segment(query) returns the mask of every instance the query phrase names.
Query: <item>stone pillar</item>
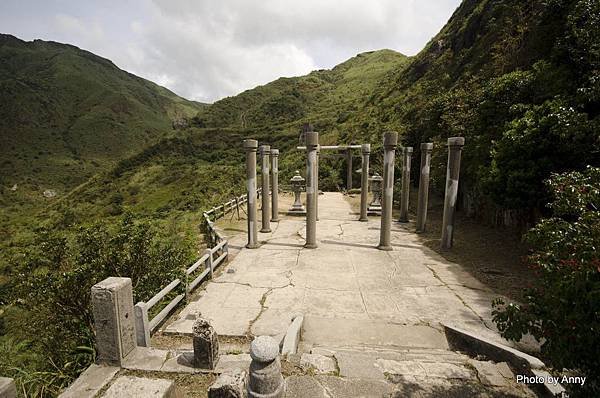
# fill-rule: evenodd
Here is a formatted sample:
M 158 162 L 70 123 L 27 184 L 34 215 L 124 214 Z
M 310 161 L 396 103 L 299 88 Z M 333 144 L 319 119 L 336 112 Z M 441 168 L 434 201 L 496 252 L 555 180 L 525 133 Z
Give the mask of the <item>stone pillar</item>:
M 251 342 L 250 351 L 250 355 L 252 359 L 249 370 L 248 394 L 249 398 L 283 398 L 285 394 L 285 383 L 281 371 L 281 365 L 279 357 L 279 346 L 275 340 L 269 336 L 259 336 Z
M 416 232 L 424 232 L 426 223 L 428 202 L 430 168 L 431 154 L 433 147 L 433 143 L 422 143 L 420 147 L 421 151 L 420 176 L 419 183 L 418 203 L 416 227 Z
M 278 209 L 278 165 L 279 149 L 271 149 L 270 153 L 271 159 L 271 166 L 272 172 L 271 176 L 272 182 L 271 187 L 272 191 L 271 202 L 271 206 L 272 214 L 271 221 L 275 222 L 279 222 Z
M 410 173 L 413 147 L 403 147 L 402 172 L 402 182 L 401 201 L 399 221 L 402 222 L 408 222 L 409 197 L 410 195 Z
M 262 227 L 260 231 L 262 233 L 271 233 L 270 222 L 270 213 L 269 182 L 269 164 L 270 146 L 266 145 L 261 145 L 259 150 L 261 159 L 262 183 Z
M 214 370 L 217 364 L 219 357 L 219 350 L 218 337 L 216 332 L 207 320 L 199 317 L 194 323 L 193 328 L 193 348 L 194 354 L 193 365 L 197 368 Z
M 307 169 L 306 200 L 307 204 L 306 231 L 306 242 L 305 247 L 311 249 L 317 247 L 316 238 L 317 199 L 316 198 L 318 194 L 316 180 L 316 167 L 318 142 L 318 132 L 306 132 Z
M 136 346 L 135 320 L 133 306 L 132 283 L 130 278 L 110 277 L 91 287 L 91 297 L 96 339 L 97 363 L 120 366 L 122 361 Z
M 380 241 L 378 249 L 388 251 L 392 250 L 391 241 L 391 230 L 393 199 L 394 173 L 395 155 L 395 149 L 397 145 L 398 132 L 385 132 L 383 145 L 384 149 L 383 179 L 382 196 L 382 209 L 380 235 Z
M 368 221 L 367 213 L 368 191 L 369 162 L 370 150 L 370 144 L 364 144 L 361 146 L 362 158 L 361 183 L 361 199 L 360 216 L 359 221 Z
M 452 137 L 448 139 L 448 154 L 447 175 L 443 219 L 441 243 L 442 249 L 450 249 L 453 244 L 453 233 L 455 214 L 455 210 L 457 199 L 461 156 L 462 148 L 465 142 L 464 137 Z
M 246 151 L 246 168 L 248 197 L 247 206 L 247 211 L 248 241 L 245 248 L 254 249 L 259 247 L 258 240 L 257 207 L 256 165 L 256 156 L 258 145 L 258 141 L 251 139 L 247 139 L 243 141 L 244 150 Z
M 316 194 L 315 199 L 315 215 L 317 221 L 319 221 L 319 168 L 320 148 L 320 144 L 317 148 L 316 155 L 315 177 L 315 190 Z
M 4 377 L 0 377 L 0 397 L 5 398 L 16 398 L 17 396 L 17 392 L 15 383 L 13 379 L 11 378 Z
M 351 190 L 352 188 L 352 174 L 353 172 L 352 167 L 353 169 L 352 162 L 352 152 L 350 148 L 349 147 L 346 151 L 347 165 L 347 191 Z

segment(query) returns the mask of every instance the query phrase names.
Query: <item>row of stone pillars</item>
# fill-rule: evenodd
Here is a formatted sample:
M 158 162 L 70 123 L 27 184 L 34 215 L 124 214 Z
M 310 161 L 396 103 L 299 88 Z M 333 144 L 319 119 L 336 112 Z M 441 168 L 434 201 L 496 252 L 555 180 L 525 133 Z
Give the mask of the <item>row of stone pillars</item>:
M 318 219 L 318 177 L 319 133 L 310 131 L 305 133 L 307 158 L 306 185 L 306 248 L 317 248 L 316 223 Z M 384 134 L 384 158 L 381 194 L 381 225 L 379 250 L 392 250 L 390 240 L 393 202 L 394 170 L 398 133 L 388 132 Z M 442 248 L 448 249 L 452 247 L 455 209 L 457 199 L 461 152 L 464 144 L 464 137 L 448 138 L 448 153 L 447 176 L 441 244 Z M 278 187 L 278 150 L 272 149 L 267 145 L 262 145 L 260 149 L 262 172 L 262 225 L 261 232 L 271 232 L 270 226 L 271 216 L 273 221 L 278 221 L 277 191 Z M 247 185 L 249 198 L 248 205 L 248 248 L 258 248 L 256 212 L 256 196 L 251 193 L 256 192 L 256 154 L 258 147 L 257 140 L 244 140 L 244 147 L 246 151 Z M 432 143 L 422 143 L 418 202 L 416 228 L 417 232 L 424 232 L 426 225 Z M 408 222 L 408 216 L 410 185 L 410 173 L 413 147 L 404 147 L 402 151 L 402 187 L 399 222 Z M 362 160 L 360 221 L 368 221 L 368 211 L 367 204 L 370 144 L 363 144 L 361 148 Z M 273 194 L 269 196 L 269 157 L 271 157 Z M 348 176 L 351 180 L 351 156 L 348 155 Z M 272 212 L 268 211 L 272 204 Z
M 456 208 L 461 154 L 464 143 L 464 137 L 453 137 L 448 139 L 448 151 L 447 174 L 442 229 L 441 245 L 442 249 L 450 249 L 453 244 L 454 221 Z M 384 171 L 382 193 L 382 208 L 380 242 L 378 248 L 382 250 L 391 250 L 390 238 L 392 211 L 395 149 L 397 145 L 397 133 L 389 132 L 384 135 Z M 425 231 L 427 214 L 431 155 L 433 143 L 421 143 L 421 156 L 416 231 L 420 233 Z M 409 222 L 408 215 L 410 189 L 410 173 L 413 147 L 404 147 L 402 151 L 402 173 L 400 211 L 399 222 Z
M 279 222 L 278 201 L 278 161 L 279 153 L 278 149 L 271 149 L 269 145 L 261 145 L 259 151 L 258 142 L 252 139 L 248 139 L 243 141 L 243 146 L 246 153 L 246 171 L 247 189 L 248 193 L 247 210 L 248 242 L 246 247 L 251 249 L 259 247 L 258 238 L 258 231 L 256 194 L 257 190 L 256 177 L 257 152 L 259 152 L 261 160 L 261 190 L 262 188 L 261 228 L 260 232 L 265 233 L 271 233 L 270 222 Z

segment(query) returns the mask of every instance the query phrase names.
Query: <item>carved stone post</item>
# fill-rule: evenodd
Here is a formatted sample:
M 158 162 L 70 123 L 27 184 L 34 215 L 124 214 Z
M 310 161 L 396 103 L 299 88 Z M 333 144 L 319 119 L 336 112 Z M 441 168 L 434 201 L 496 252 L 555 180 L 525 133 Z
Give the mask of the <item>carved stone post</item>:
M 247 184 L 248 195 L 247 206 L 248 243 L 245 248 L 254 249 L 259 247 L 258 241 L 257 206 L 256 166 L 256 155 L 258 146 L 258 142 L 252 139 L 248 139 L 243 142 L 244 149 L 246 152 L 246 162 Z
M 347 165 L 347 191 L 351 190 L 352 188 L 352 172 L 353 174 L 352 165 L 352 153 L 350 148 L 349 147 L 346 151 Z
M 367 212 L 368 190 L 369 161 L 370 151 L 370 144 L 363 144 L 361 148 L 362 156 L 361 186 L 361 199 L 360 216 L 359 221 L 368 221 Z
M 453 232 L 459 180 L 461 153 L 465 141 L 464 137 L 452 137 L 448 139 L 448 153 L 447 176 L 444 207 L 442 231 L 441 244 L 442 249 L 450 249 L 453 244 Z
M 279 149 L 271 149 L 270 156 L 271 156 L 272 182 L 271 188 L 272 190 L 272 214 L 271 221 L 275 222 L 279 222 L 278 209 L 278 165 Z
M 115 365 L 120 366 L 122 361 L 136 346 L 135 321 L 133 305 L 132 283 L 130 278 L 116 277 L 110 277 L 92 286 L 91 291 L 92 306 L 96 336 L 97 362 L 101 364 Z
M 422 143 L 420 147 L 421 151 L 420 176 L 419 183 L 418 206 L 417 212 L 416 231 L 419 232 L 424 232 L 426 224 L 428 201 L 430 168 L 431 158 L 431 154 L 433 147 L 433 143 Z
M 248 394 L 249 398 L 283 398 L 285 394 L 285 383 L 281 371 L 281 364 L 279 358 L 279 347 L 276 341 L 270 336 L 259 336 L 251 342 L 250 351 L 250 355 L 252 359 L 250 366 L 249 373 Z
M 384 135 L 384 140 L 383 144 L 384 148 L 383 181 L 382 196 L 382 209 L 380 235 L 380 241 L 378 249 L 388 251 L 392 250 L 391 241 L 391 230 L 393 199 L 394 173 L 395 155 L 395 149 L 397 145 L 398 132 L 386 132 Z
M 402 182 L 401 201 L 399 221 L 402 222 L 408 222 L 409 194 L 410 196 L 410 173 L 413 147 L 404 147 L 403 152 L 402 165 L 403 163 L 402 172 Z
M 217 333 L 207 320 L 199 317 L 194 323 L 193 328 L 193 344 L 194 356 L 193 365 L 198 368 L 215 370 L 219 357 L 219 346 Z
M 260 150 L 262 178 L 262 227 L 260 231 L 262 233 L 271 233 L 270 222 L 270 215 L 269 180 L 269 165 L 270 145 L 261 145 Z
M 318 142 L 318 132 L 306 132 L 307 170 L 306 200 L 307 204 L 306 231 L 306 248 L 317 248 L 316 237 L 316 215 L 317 207 L 316 198 L 318 194 L 316 180 L 316 167 Z

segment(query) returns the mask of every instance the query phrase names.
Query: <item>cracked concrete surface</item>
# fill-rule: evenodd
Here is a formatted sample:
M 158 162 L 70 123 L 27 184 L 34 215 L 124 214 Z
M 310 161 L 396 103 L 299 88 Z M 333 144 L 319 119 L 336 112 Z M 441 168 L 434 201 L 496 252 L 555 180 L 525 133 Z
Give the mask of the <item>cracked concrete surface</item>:
M 438 254 L 419 243 L 407 224 L 394 223 L 392 230 L 393 252 L 376 250 L 379 236 L 379 219 L 372 217 L 368 223 L 360 222 L 340 193 L 327 193 L 319 198 L 320 220 L 317 224 L 318 249 L 303 249 L 305 228 L 304 219 L 285 218 L 272 227 L 272 232 L 258 235 L 263 246 L 254 250 L 243 248 L 224 269 L 235 269 L 233 273 L 224 272 L 206 285 L 197 300 L 188 304 L 173 322 L 164 329 L 165 333 L 190 334 L 194 319 L 199 314 L 209 319 L 219 335 L 238 336 L 266 335 L 277 336 L 286 330 L 294 314 L 304 312 L 303 342 L 309 346 L 330 345 L 342 346 L 351 344 L 368 345 L 391 344 L 400 347 L 427 347 L 444 348 L 446 343 L 438 323 L 447 322 L 507 344 L 496 332 L 491 321 L 491 301 L 498 296 L 459 266 L 446 260 Z M 243 247 L 246 235 L 239 235 L 230 240 L 230 245 Z

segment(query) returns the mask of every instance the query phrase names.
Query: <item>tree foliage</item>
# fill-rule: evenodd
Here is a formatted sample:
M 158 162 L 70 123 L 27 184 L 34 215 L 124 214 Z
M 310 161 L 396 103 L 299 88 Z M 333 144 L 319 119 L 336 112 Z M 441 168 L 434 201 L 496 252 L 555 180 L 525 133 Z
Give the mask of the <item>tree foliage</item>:
M 598 396 L 600 390 L 600 280 L 600 168 L 589 168 L 582 172 L 572 172 L 554 175 L 546 183 L 555 196 L 550 206 L 554 216 L 543 220 L 530 231 L 526 238 L 534 249 L 528 260 L 539 276 L 539 284 L 527 293 L 524 305 L 512 303 L 507 304 L 500 300 L 494 303 L 493 318 L 502 334 L 506 339 L 519 340 L 524 334 L 529 333 L 542 343 L 542 352 L 555 369 L 569 369 L 581 372 L 589 378 L 582 389 L 575 391 L 583 396 Z

